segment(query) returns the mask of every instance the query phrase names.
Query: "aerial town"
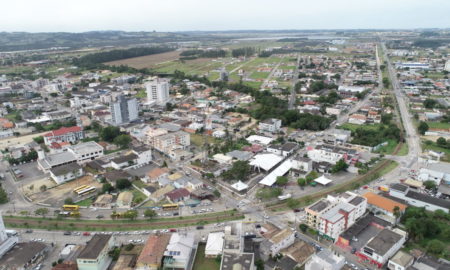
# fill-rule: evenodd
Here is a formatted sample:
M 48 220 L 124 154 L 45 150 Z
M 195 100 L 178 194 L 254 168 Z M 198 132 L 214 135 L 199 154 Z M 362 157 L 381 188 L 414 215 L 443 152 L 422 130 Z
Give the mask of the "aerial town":
M 65 35 L 40 33 L 0 33 L 0 270 L 265 270 L 338 270 L 342 269 L 439 270 L 450 268 L 450 30 L 358 30 L 195 32 L 182 33 L 126 32 L 73 33 Z

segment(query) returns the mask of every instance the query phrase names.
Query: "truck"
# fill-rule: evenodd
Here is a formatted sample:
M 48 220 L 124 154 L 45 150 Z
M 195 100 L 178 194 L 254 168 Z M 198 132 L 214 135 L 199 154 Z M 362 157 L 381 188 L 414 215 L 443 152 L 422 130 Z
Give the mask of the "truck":
M 389 187 L 385 185 L 382 185 L 377 188 L 381 191 L 388 192 L 389 192 Z
M 286 200 L 292 197 L 293 196 L 289 193 L 287 194 L 278 196 L 278 199 L 281 201 Z

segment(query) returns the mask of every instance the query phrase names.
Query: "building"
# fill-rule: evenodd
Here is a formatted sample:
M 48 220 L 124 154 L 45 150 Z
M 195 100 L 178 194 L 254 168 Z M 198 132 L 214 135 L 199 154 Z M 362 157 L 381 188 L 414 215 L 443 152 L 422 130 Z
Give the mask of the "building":
M 309 261 L 306 262 L 305 266 L 305 270 L 339 270 L 343 268 L 345 264 L 345 257 L 342 256 L 338 254 L 334 253 L 327 249 L 324 249 L 318 253 L 314 254 Z
M 398 207 L 398 215 L 401 215 L 405 210 L 407 206 L 406 205 L 384 197 L 371 192 L 367 192 L 362 196 L 367 199 L 367 205 L 368 209 L 378 217 L 384 219 L 392 224 L 396 224 L 399 217 L 396 217 L 397 212 L 394 210 Z
M 55 130 L 52 131 L 43 135 L 44 141 L 44 143 L 48 146 L 52 145 L 52 143 L 56 143 L 65 142 L 75 143 L 79 141 L 80 140 L 84 139 L 84 132 L 82 128 L 78 126 L 74 126 L 70 127 L 63 127 L 59 129 Z
M 305 264 L 306 260 L 307 262 L 315 252 L 315 248 L 311 245 L 302 240 L 298 240 L 300 241 L 297 241 L 292 245 L 281 251 L 282 254 L 290 258 L 294 261 L 296 262 L 296 266 L 300 266 L 304 264 Z
M 157 150 L 163 153 L 168 153 L 173 149 L 180 148 L 184 148 L 190 145 L 190 137 L 189 133 L 182 131 L 177 131 L 179 132 L 175 132 L 155 137 L 153 140 L 153 147 Z
M 302 175 L 305 175 L 312 171 L 313 168 L 312 161 L 310 158 L 308 158 L 300 156 L 297 156 L 291 160 L 292 166 L 291 170 L 291 174 L 296 177 L 298 177 Z
M 195 248 L 195 239 L 193 233 L 187 233 L 183 234 L 177 233 L 173 233 L 167 246 L 164 252 L 163 267 L 164 270 L 170 270 L 174 269 L 181 270 L 188 270 L 191 254 Z
M 217 257 L 219 255 L 223 253 L 224 239 L 224 232 L 213 232 L 209 233 L 205 249 L 205 257 L 209 257 L 209 258 L 213 257 Z
M 52 179 L 57 183 L 55 184 L 61 184 L 68 181 L 75 179 L 82 176 L 83 174 L 83 170 L 81 166 L 76 163 L 71 163 L 64 165 L 60 166 L 50 169 L 50 175 Z
M 138 119 L 138 104 L 137 99 L 133 98 L 129 99 L 122 95 L 118 97 L 116 102 L 112 102 L 110 105 L 111 117 L 111 121 L 113 125 L 119 125 L 131 122 Z
M 387 268 L 391 270 L 405 270 L 410 267 L 413 263 L 415 258 L 411 255 L 407 253 L 400 250 L 390 259 L 388 263 Z
M 271 256 L 275 256 L 283 249 L 288 247 L 294 243 L 295 239 L 295 232 L 290 228 L 286 228 L 281 230 L 273 226 L 263 226 L 262 231 L 264 232 L 263 237 L 267 239 L 261 243 L 261 252 L 267 257 Z
M 36 269 L 35 266 L 40 264 L 44 259 L 46 255 L 50 248 L 44 243 L 32 241 L 30 242 L 18 243 L 5 254 L 3 256 L 0 260 L 0 269 L 9 270 L 19 270 Z
M 80 253 L 77 258 L 77 264 L 79 270 L 106 270 L 109 266 L 112 260 L 108 253 L 113 247 L 115 244 L 113 236 L 109 235 L 104 235 L 96 234 L 89 240 L 84 248 Z
M 450 184 L 450 167 L 447 163 L 439 162 L 437 163 L 432 163 L 427 166 L 428 167 L 422 168 L 420 169 L 418 179 L 423 182 L 428 181 L 432 181 L 436 183 L 436 185 L 440 185 L 443 180 L 445 184 Z
M 5 228 L 2 216 L 0 211 L 0 258 L 3 258 L 1 257 L 18 243 L 18 237 L 16 236 L 8 236 L 6 232 L 6 228 Z
M 392 230 L 388 229 L 384 229 L 374 237 L 364 246 L 360 250 L 356 252 L 357 256 L 369 261 L 370 263 L 376 265 L 379 269 L 387 262 L 389 258 L 393 256 L 403 245 L 405 243 L 407 234 L 404 231 L 397 229 Z
M 132 203 L 133 199 L 133 193 L 129 191 L 122 191 L 118 196 L 116 202 L 116 206 L 119 208 L 131 208 Z
M 89 161 L 93 160 L 104 155 L 104 151 L 103 147 L 99 144 L 93 141 L 88 141 L 90 142 L 79 143 L 81 144 L 74 145 L 68 148 L 68 152 L 73 154 L 78 164 L 82 164 Z
M 276 154 L 284 157 L 289 156 L 295 152 L 298 148 L 298 143 L 288 142 L 283 144 L 278 144 L 270 145 L 267 149 L 268 152 Z
M 394 184 L 390 186 L 389 193 L 390 196 L 406 201 L 410 205 L 417 207 L 425 207 L 426 210 L 430 211 L 434 211 L 440 209 L 448 213 L 450 208 L 450 201 L 433 197 L 429 195 L 411 190 L 408 186 L 401 184 Z
M 337 163 L 339 160 L 343 159 L 348 163 L 354 163 L 358 160 L 359 156 L 357 154 L 356 150 L 336 146 L 328 145 L 319 145 L 314 148 L 310 149 L 307 154 L 310 159 L 315 162 L 325 162 L 333 165 Z
M 136 262 L 136 270 L 157 270 L 161 268 L 164 254 L 165 250 L 169 243 L 171 236 L 168 234 L 163 234 L 159 235 L 150 235 Z
M 259 130 L 263 132 L 265 132 L 276 133 L 280 131 L 282 122 L 281 120 L 273 118 L 259 122 Z
M 256 269 L 254 263 L 254 254 L 252 253 L 238 253 L 227 251 L 225 251 L 222 256 L 222 258 L 220 270 L 252 270 Z
M 190 193 L 187 189 L 183 188 L 178 188 L 174 190 L 169 192 L 165 195 L 167 199 L 168 200 L 172 203 L 176 203 L 182 201 L 186 199 L 189 199 L 190 195 Z
M 367 199 L 351 192 L 346 192 L 337 197 L 329 195 L 325 198 L 320 200 L 305 208 L 307 225 L 319 231 L 319 234 L 334 241 L 338 239 L 339 235 L 354 224 L 358 218 L 360 218 L 365 213 L 367 206 Z
M 154 79 L 150 81 L 145 84 L 147 95 L 147 102 L 152 105 L 156 105 L 165 106 L 170 100 L 169 91 L 170 85 L 168 80 L 159 78 L 154 78 Z

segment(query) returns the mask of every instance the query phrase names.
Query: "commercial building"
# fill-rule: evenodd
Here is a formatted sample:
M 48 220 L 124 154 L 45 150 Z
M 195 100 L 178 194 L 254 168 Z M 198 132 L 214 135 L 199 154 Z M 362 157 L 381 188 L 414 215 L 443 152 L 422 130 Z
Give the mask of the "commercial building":
M 343 268 L 345 264 L 345 257 L 342 256 L 338 254 L 334 253 L 327 249 L 324 249 L 318 253 L 314 254 L 309 261 L 306 262 L 305 266 L 305 270 L 339 270 Z
M 131 122 L 138 119 L 138 104 L 137 99 L 133 98 L 129 99 L 122 95 L 118 97 L 116 102 L 112 102 L 110 105 L 111 117 L 111 121 L 113 125 L 119 125 Z
M 147 96 L 147 100 L 150 105 L 158 105 L 165 106 L 170 100 L 169 91 L 170 85 L 168 80 L 160 78 L 155 78 L 145 84 Z
M 271 256 L 275 256 L 283 249 L 288 247 L 294 243 L 295 239 L 295 232 L 290 228 L 286 228 L 281 230 L 274 226 L 269 224 L 271 226 L 264 225 L 261 230 L 264 232 L 263 237 L 267 239 L 261 243 L 261 252 L 267 257 Z
M 115 245 L 114 241 L 114 237 L 110 235 L 102 235 L 96 234 L 89 240 L 84 248 L 80 253 L 77 258 L 77 264 L 79 270 L 106 270 L 110 264 L 113 259 L 107 254 L 113 247 Z
M 390 196 L 406 201 L 410 205 L 417 207 L 425 207 L 426 210 L 430 211 L 434 211 L 440 209 L 448 213 L 450 209 L 450 201 L 430 196 L 426 194 L 417 192 L 412 190 L 408 186 L 401 184 L 394 184 L 390 186 L 389 193 Z
M 350 192 L 346 192 L 337 197 L 329 195 L 325 198 L 305 208 L 307 225 L 318 230 L 321 235 L 334 241 L 338 239 L 339 235 L 354 224 L 358 218 L 360 218 L 365 213 L 367 206 L 367 199 L 365 198 Z
M 80 140 L 84 139 L 84 133 L 81 127 L 77 126 L 74 126 L 70 127 L 63 127 L 59 129 L 51 131 L 52 132 L 47 133 L 43 136 L 44 140 L 44 143 L 49 146 L 51 146 L 53 142 L 54 143 L 66 142 L 75 143 L 79 141 Z
M 82 143 L 75 145 L 72 146 L 68 148 L 68 152 L 73 154 L 74 155 L 77 162 L 77 163 L 82 164 L 89 161 L 93 160 L 104 155 L 103 148 L 101 145 L 93 141 L 89 141 L 89 142 Z
M 439 162 L 437 163 L 432 163 L 427 166 L 428 167 L 422 168 L 420 169 L 418 179 L 423 182 L 428 181 L 432 181 L 436 183 L 436 185 L 440 185 L 443 180 L 445 184 L 450 184 L 450 167 L 447 163 Z
M 340 147 L 329 145 L 319 145 L 314 148 L 310 148 L 307 153 L 308 157 L 315 162 L 326 162 L 333 165 L 337 163 L 339 160 L 344 159 L 348 163 L 355 163 L 359 157 L 356 150 Z
M 75 179 L 82 176 L 83 174 L 83 170 L 81 166 L 76 163 L 70 163 L 65 165 L 64 165 L 53 168 L 49 170 L 51 178 L 57 183 L 55 184 L 61 184 L 68 181 Z
M 237 270 L 235 269 L 244 270 L 253 270 L 255 269 L 254 262 L 254 254 L 252 253 L 238 253 L 227 251 L 225 251 L 222 256 L 222 258 L 220 270 Z
M 405 210 L 407 206 L 406 205 L 390 199 L 376 194 L 371 192 L 367 192 L 362 196 L 367 199 L 367 208 L 378 217 L 379 217 L 391 223 L 392 224 L 396 224 L 399 217 L 396 216 L 396 214 L 401 215 Z M 397 213 L 395 209 L 399 209 Z
M 390 259 L 388 263 L 387 268 L 391 270 L 405 270 L 409 268 L 413 263 L 415 258 L 411 255 L 407 253 L 400 250 Z
M 38 242 L 32 242 L 28 242 L 18 243 L 4 255 L 0 260 L 0 269 L 13 270 L 22 270 L 33 269 L 43 261 L 46 255 L 50 248 L 44 243 Z
M 169 243 L 171 236 L 168 234 L 162 234 L 160 235 L 153 235 L 149 237 L 136 262 L 136 270 L 157 270 L 161 268 L 165 249 Z

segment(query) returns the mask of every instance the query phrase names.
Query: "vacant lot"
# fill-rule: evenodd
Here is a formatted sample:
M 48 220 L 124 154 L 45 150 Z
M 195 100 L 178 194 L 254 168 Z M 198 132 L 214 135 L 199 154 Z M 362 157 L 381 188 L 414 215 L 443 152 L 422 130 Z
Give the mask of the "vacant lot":
M 158 64 L 178 59 L 181 52 L 179 51 L 172 51 L 170 52 L 169 52 L 158 54 L 144 56 L 125 59 L 119 60 L 117 61 L 107 62 L 104 64 L 111 65 L 125 65 L 130 66 L 136 68 L 152 68 L 158 65 Z

